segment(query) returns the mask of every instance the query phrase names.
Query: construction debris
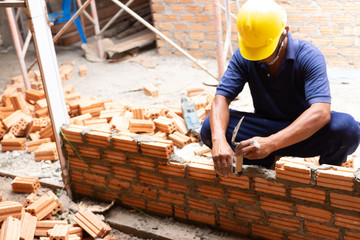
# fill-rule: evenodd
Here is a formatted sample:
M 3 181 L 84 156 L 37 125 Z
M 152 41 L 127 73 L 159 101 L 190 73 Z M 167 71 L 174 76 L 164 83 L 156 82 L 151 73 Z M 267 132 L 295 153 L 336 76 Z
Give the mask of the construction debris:
M 39 196 L 34 193 L 28 195 L 23 205 L 18 202 L 10 201 L 0 202 L 0 222 L 3 222 L 1 227 L 0 238 L 2 240 L 14 240 L 18 239 L 23 240 L 31 240 L 35 237 L 40 237 L 40 239 L 55 240 L 82 240 L 85 231 L 93 238 L 104 238 L 106 237 L 110 239 L 113 235 L 107 235 L 111 232 L 111 227 L 97 217 L 94 213 L 89 210 L 80 210 L 73 216 L 73 220 L 43 220 L 43 218 L 51 218 L 64 208 L 59 199 L 51 190 L 40 196 Z M 12 182 L 18 182 L 25 178 L 18 178 Z M 31 179 L 24 179 L 30 181 Z

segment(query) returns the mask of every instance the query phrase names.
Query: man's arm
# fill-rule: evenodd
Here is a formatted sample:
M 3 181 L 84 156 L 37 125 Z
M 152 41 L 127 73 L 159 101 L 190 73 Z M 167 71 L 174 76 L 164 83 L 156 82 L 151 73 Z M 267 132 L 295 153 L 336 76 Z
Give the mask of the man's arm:
M 273 152 L 277 150 L 294 144 L 304 140 L 311 136 L 323 127 L 330 122 L 331 115 L 330 112 L 330 103 L 314 103 L 305 111 L 291 124 L 286 128 L 274 134 L 267 137 L 254 137 L 250 139 L 242 141 L 237 149 L 241 149 L 242 152 L 246 158 L 251 159 L 260 159 L 264 158 Z M 253 140 L 259 141 L 260 148 L 256 148 L 251 142 Z
M 230 175 L 232 172 L 232 166 L 234 153 L 233 151 L 227 142 L 225 135 L 226 131 L 229 121 L 229 108 L 230 100 L 225 97 L 220 95 L 216 95 L 212 103 L 212 105 L 209 118 L 210 122 L 210 126 L 212 135 L 212 155 L 214 163 L 215 170 L 218 174 L 226 176 Z

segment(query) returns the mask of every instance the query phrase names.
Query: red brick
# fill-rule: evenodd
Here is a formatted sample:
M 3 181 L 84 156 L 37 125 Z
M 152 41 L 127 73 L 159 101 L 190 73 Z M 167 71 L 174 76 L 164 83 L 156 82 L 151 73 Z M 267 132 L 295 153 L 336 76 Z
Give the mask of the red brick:
M 276 181 L 270 181 L 260 178 L 255 177 L 253 183 L 254 181 L 254 187 L 256 192 L 262 192 L 271 194 L 276 195 L 285 196 L 286 192 L 286 190 L 284 184 L 275 182 Z
M 187 12 L 191 12 L 196 13 L 202 12 L 202 6 L 196 5 L 198 6 L 187 6 Z
M 190 163 L 187 168 L 188 173 L 188 177 L 191 179 L 195 179 L 203 181 L 213 182 L 215 179 L 216 175 L 213 166 L 203 164 L 195 163 Z
M 72 189 L 74 193 L 76 193 L 88 196 L 94 196 L 95 192 L 93 191 L 89 185 L 79 183 L 75 182 L 72 182 Z
M 251 222 L 263 222 L 263 217 L 260 211 L 261 210 L 257 211 L 248 209 L 237 207 L 235 210 L 235 217 L 236 219 Z
M 70 176 L 72 181 L 83 182 L 84 180 L 83 176 L 81 171 L 77 171 L 71 170 L 71 172 Z
M 191 22 L 195 21 L 195 17 L 192 15 L 186 14 L 184 14 L 179 17 L 181 17 L 181 21 L 190 22 Z
M 211 21 L 211 19 L 210 15 L 202 14 L 197 14 L 196 17 L 196 21 L 201 22 L 205 22 L 207 23 Z
M 329 20 L 330 19 L 326 16 L 311 16 L 310 18 L 310 22 L 313 23 L 327 23 Z
M 320 222 L 329 222 L 331 219 L 331 212 L 321 209 L 312 207 L 308 207 L 303 205 L 296 205 L 296 216 L 303 218 Z
M 320 47 L 321 52 L 325 55 L 334 56 L 338 55 L 339 53 L 339 49 L 334 47 Z
M 193 30 L 204 30 L 205 29 L 205 25 L 204 24 L 194 23 L 195 24 L 190 24 L 190 29 Z
M 188 191 L 188 187 L 187 184 L 182 183 L 170 178 L 168 178 L 168 189 L 181 192 L 186 192 Z
M 288 16 L 288 19 L 289 23 L 307 23 L 308 21 L 308 16 L 304 15 L 290 15 L 292 16 Z M 312 19 L 311 22 L 313 22 Z
M 110 171 L 111 173 L 111 169 L 112 168 L 108 167 L 101 165 L 95 164 L 91 164 L 90 167 L 92 172 L 104 175 L 109 175 Z
M 179 1 L 177 0 L 164 0 L 166 4 L 167 3 L 177 3 Z
M 214 226 L 215 224 L 215 216 L 214 214 L 210 214 L 202 213 L 191 210 L 190 210 L 188 214 L 188 219 L 193 221 L 205 223 Z
M 213 5 L 212 4 L 210 5 L 205 5 L 204 10 L 204 12 L 206 12 L 210 14 L 214 13 L 213 12 Z
M 225 218 L 225 217 L 220 216 L 219 221 L 220 228 L 234 232 L 240 233 L 244 235 L 248 235 L 249 234 L 249 230 L 248 226 L 243 226 L 236 222 Z
M 204 42 L 202 43 L 201 44 L 201 48 L 207 50 L 215 50 L 216 48 L 215 44 L 214 43 L 210 43 Z
M 320 29 L 320 33 L 323 35 L 335 35 L 340 33 L 340 28 L 338 27 L 333 27 L 321 26 Z
M 228 189 L 227 191 L 229 195 L 227 200 L 230 202 L 241 203 L 245 203 L 255 205 L 255 203 L 256 195 L 252 193 L 245 193 L 240 191 L 232 190 Z
M 165 6 L 163 5 L 152 5 L 152 11 L 155 13 L 160 12 L 164 12 L 165 10 Z
M 305 231 L 315 236 L 322 237 L 329 239 L 338 239 L 339 231 L 339 229 L 331 227 L 312 222 L 305 221 Z
M 355 230 L 359 230 L 360 228 L 360 217 L 357 217 L 349 215 L 339 213 L 335 213 L 335 225 L 344 227 Z
M 134 180 L 136 176 L 136 172 L 135 170 L 124 167 L 113 166 L 114 176 L 115 177 L 121 179 L 123 179 L 127 180 L 132 181 Z
M 129 189 L 130 187 L 130 182 L 128 182 L 116 179 L 110 179 L 109 182 L 109 188 L 116 190 Z
M 351 24 L 353 21 L 354 17 L 351 15 L 333 15 L 332 18 L 332 22 L 338 24 Z
M 319 9 L 318 6 L 314 5 L 309 5 L 305 4 L 307 5 L 303 4 L 305 5 L 300 5 L 300 12 L 303 13 L 311 13 L 318 12 Z
M 134 166 L 138 167 L 142 169 L 145 169 L 155 171 L 155 163 L 153 159 L 140 156 L 132 156 L 134 157 L 129 157 L 129 163 Z
M 305 237 L 296 233 L 290 233 L 288 236 L 288 240 L 317 240 L 318 238 Z
M 355 3 L 349 3 L 343 6 L 343 12 L 346 13 L 350 13 L 359 14 L 360 10 L 360 4 L 359 6 L 358 2 L 353 2 Z M 350 14 L 345 14 L 348 15 Z
M 190 48 L 193 49 L 200 49 L 200 46 L 198 42 L 191 42 L 190 44 Z
M 334 46 L 350 46 L 352 45 L 353 39 L 349 37 L 339 37 L 332 39 L 332 42 Z
M 188 26 L 184 24 L 174 24 L 175 30 L 188 30 Z
M 342 48 L 341 50 L 341 54 L 346 57 L 356 57 L 360 55 L 358 54 L 360 50 L 360 48 Z
M 164 47 L 168 45 L 166 41 L 164 40 L 157 40 L 157 46 L 160 47 Z
M 297 11 L 297 6 L 294 4 L 281 4 L 281 5 L 285 10 L 287 13 L 288 14 L 292 13 L 296 13 Z
M 122 152 L 118 152 L 107 150 L 106 149 L 103 153 L 103 157 L 105 161 L 114 162 L 112 163 L 126 164 L 126 158 L 127 158 L 126 154 Z
M 337 58 L 327 58 L 327 61 L 329 65 L 340 67 L 343 66 L 347 66 L 349 65 L 349 61 L 346 59 L 342 57 L 343 58 L 339 57 L 335 57 Z
M 182 193 L 175 193 L 167 191 L 161 190 L 159 190 L 159 200 L 166 202 L 172 203 L 180 205 L 183 205 L 184 203 L 184 194 Z
M 148 173 L 142 172 L 140 172 L 140 182 L 141 182 L 145 184 L 161 187 L 165 187 L 165 182 L 164 178 L 156 176 L 156 175 Z
M 159 29 L 166 30 L 173 30 L 173 24 L 163 23 L 159 23 Z
M 147 204 L 147 209 L 150 211 L 163 214 L 165 215 L 172 216 L 172 206 L 168 204 L 156 202 L 150 201 L 148 201 Z
M 190 32 L 189 35 L 190 39 L 196 40 L 200 40 L 204 39 L 204 35 L 205 36 L 203 32 Z
M 317 27 L 315 26 L 309 25 L 311 26 L 299 26 L 298 31 L 299 33 L 306 34 L 312 34 L 316 33 L 317 29 Z
M 125 195 L 122 195 L 121 198 L 122 203 L 129 206 L 134 207 L 140 208 L 141 209 L 145 209 L 145 200 L 129 196 Z
M 85 163 L 78 159 L 74 157 L 71 157 L 70 155 L 69 159 L 69 163 L 71 170 L 76 169 L 78 169 L 88 171 L 89 169 L 89 168 L 88 164 Z
M 215 40 L 215 34 L 211 33 L 207 33 L 206 36 L 206 40 Z
M 172 12 L 176 13 L 177 12 L 184 12 L 185 10 L 183 5 L 179 4 L 174 4 L 172 5 L 171 6 Z
M 293 210 L 293 204 L 288 202 L 277 200 L 272 199 L 264 197 L 260 197 L 260 205 L 261 209 L 274 212 L 280 213 L 288 215 L 293 215 L 294 211 Z
M 233 174 L 234 175 L 232 175 L 228 177 L 220 177 L 220 184 L 236 187 L 240 188 L 249 189 L 250 185 L 250 182 L 249 177 L 243 175 L 241 176 L 237 176 Z
M 175 217 L 185 219 L 187 219 L 187 216 L 185 211 L 183 207 L 181 207 L 174 205 L 174 213 Z
M 173 21 L 178 21 L 178 16 L 174 14 L 170 15 L 164 15 L 164 20 L 169 22 L 170 20 L 170 22 Z
M 360 232 L 354 232 L 346 231 L 344 238 L 344 240 L 356 240 L 360 239 Z
M 195 0 L 179 0 L 181 4 L 182 3 L 194 3 Z
M 325 3 L 327 4 L 323 4 L 319 7 L 321 7 L 321 12 L 325 13 L 330 12 L 335 12 L 339 10 L 340 8 L 341 10 L 341 5 L 337 4 L 333 4 Z
M 187 35 L 187 34 L 180 32 L 174 32 L 174 35 L 175 39 L 185 39 Z
M 260 225 L 253 224 L 252 227 L 252 235 L 255 236 L 263 237 L 263 238 L 271 240 L 277 240 L 284 239 L 284 236 L 282 232 L 280 231 L 276 231 L 268 227 Z
M 343 29 L 344 33 L 343 31 L 344 35 L 348 35 L 359 36 L 360 34 L 360 26 L 354 26 L 356 27 L 349 26 L 345 26 Z
M 346 209 L 359 212 L 360 210 L 360 198 L 357 196 L 351 196 L 337 193 L 331 192 L 330 193 L 330 203 L 332 207 L 336 207 L 344 209 Z
M 300 221 L 297 219 L 290 218 L 284 217 L 279 217 L 274 215 L 270 215 L 268 222 L 271 227 L 278 228 L 284 230 L 295 232 L 299 230 L 300 225 Z
M 147 198 L 157 198 L 157 193 L 156 189 L 151 189 L 151 188 L 139 185 L 133 184 L 132 189 L 133 189 L 133 193 L 143 196 Z
M 188 206 L 191 208 L 200 210 L 206 212 L 210 213 L 214 213 L 214 208 L 213 204 L 205 201 L 192 198 L 187 198 Z
M 318 46 L 320 46 L 325 45 L 325 46 L 329 45 L 330 41 L 330 38 L 328 37 L 312 37 L 311 40 L 312 43 Z
M 101 187 L 106 186 L 106 181 L 104 176 L 101 176 L 93 174 L 87 173 L 83 173 L 85 180 L 85 182 L 92 185 L 101 186 Z
M 207 197 L 213 199 L 223 199 L 224 197 L 224 193 L 223 189 L 215 187 L 204 185 L 200 185 L 202 186 L 198 186 L 197 189 L 204 197 Z
M 325 192 L 322 190 L 320 190 L 312 188 L 294 187 L 290 189 L 290 195 L 292 198 L 296 198 L 308 201 L 316 202 L 320 203 L 324 203 L 325 201 Z
M 158 162 L 158 171 L 161 173 L 168 175 L 183 177 L 185 177 L 185 164 L 169 162 L 163 163 Z

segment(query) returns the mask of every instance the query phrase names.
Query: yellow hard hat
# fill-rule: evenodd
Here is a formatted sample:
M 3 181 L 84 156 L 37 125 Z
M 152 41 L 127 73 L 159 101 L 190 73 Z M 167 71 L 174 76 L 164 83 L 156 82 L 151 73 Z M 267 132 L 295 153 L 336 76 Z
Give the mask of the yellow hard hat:
M 265 59 L 273 53 L 278 45 L 279 39 L 286 25 L 287 17 L 285 10 L 273 0 L 248 0 L 241 8 L 238 14 L 237 18 L 238 36 L 240 51 L 244 58 L 253 61 L 257 61 Z

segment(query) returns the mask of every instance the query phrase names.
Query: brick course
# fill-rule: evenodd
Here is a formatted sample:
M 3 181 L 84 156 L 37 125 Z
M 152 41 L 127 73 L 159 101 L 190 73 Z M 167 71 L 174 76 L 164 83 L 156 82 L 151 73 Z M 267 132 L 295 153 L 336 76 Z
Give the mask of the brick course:
M 320 0 L 303 1 L 299 0 L 282 1 L 278 0 L 277 2 L 284 7 L 288 15 L 288 24 L 293 37 L 308 40 L 321 49 L 328 64 L 336 66 L 348 66 L 359 67 L 358 56 L 356 53 L 360 52 L 360 46 L 356 45 L 354 41 L 360 34 L 360 4 L 355 0 L 342 1 Z M 212 2 L 207 0 L 198 1 L 190 0 L 153 0 L 151 4 L 153 15 L 154 23 L 161 32 L 167 32 L 171 40 L 181 40 L 181 46 L 187 51 L 195 57 L 207 57 L 211 58 L 216 57 L 216 45 Z M 158 52 L 164 55 L 181 54 L 169 44 L 164 44 L 159 38 L 157 41 Z M 233 44 L 237 49 L 237 42 L 236 21 L 232 18 L 232 40 Z M 222 26 L 223 32 L 225 37 L 226 26 L 224 10 L 221 10 Z M 232 2 L 231 7 L 232 14 L 237 15 L 238 10 L 236 4 Z M 240 6 L 246 1 L 241 0 Z M 177 25 L 182 25 L 182 27 L 177 27 Z
M 244 235 L 260 237 L 267 239 L 356 239 L 360 234 L 360 213 L 359 180 L 353 176 L 350 169 L 335 167 L 326 170 L 316 169 L 300 159 L 282 158 L 277 166 L 282 170 L 279 178 L 274 170 L 265 171 L 253 166 L 244 166 L 244 172 L 241 176 L 220 177 L 215 174 L 212 162 L 196 161 L 181 163 L 158 157 L 151 157 L 141 152 L 141 144 L 134 140 L 139 147 L 139 152 L 118 150 L 111 144 L 107 147 L 106 141 L 114 141 L 105 137 L 97 146 L 93 144 L 89 147 L 85 137 L 76 139 L 77 142 L 72 142 L 75 150 L 67 144 L 64 148 L 64 153 L 69 163 L 72 190 L 75 196 L 84 195 L 101 200 L 110 201 L 114 199 L 120 204 L 141 209 L 144 211 L 177 218 Z M 289 179 L 283 177 L 295 173 L 301 174 L 307 181 L 301 181 L 300 177 Z M 337 185 L 330 187 L 323 184 L 327 180 L 336 180 Z M 69 127 L 62 132 L 76 135 Z M 89 151 L 77 151 L 80 149 L 89 149 L 97 154 L 89 154 Z M 78 152 L 83 159 L 79 159 Z

